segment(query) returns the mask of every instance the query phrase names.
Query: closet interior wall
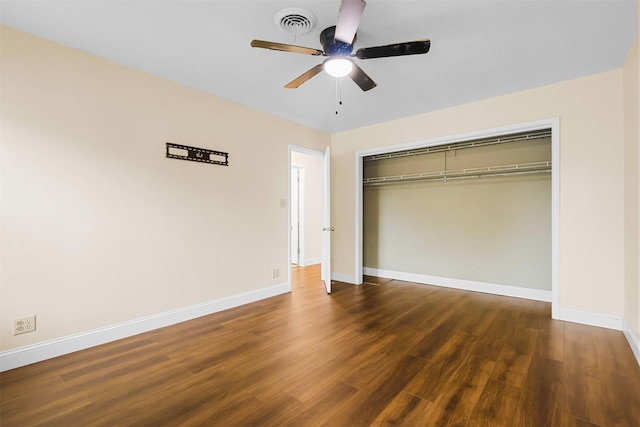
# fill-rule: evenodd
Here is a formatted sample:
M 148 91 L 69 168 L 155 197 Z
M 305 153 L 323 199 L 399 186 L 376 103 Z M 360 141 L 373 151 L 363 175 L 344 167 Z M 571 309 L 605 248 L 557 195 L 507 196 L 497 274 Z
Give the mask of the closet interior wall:
M 542 290 L 551 290 L 551 143 L 550 135 L 537 138 L 462 148 L 451 147 L 434 152 L 364 159 L 363 224 L 363 260 L 365 271 L 383 270 Z M 488 171 L 509 166 L 517 173 L 500 173 L 496 176 L 477 175 L 474 171 Z M 518 165 L 541 165 L 525 173 L 518 173 Z M 389 177 L 394 178 L 396 182 L 380 182 Z

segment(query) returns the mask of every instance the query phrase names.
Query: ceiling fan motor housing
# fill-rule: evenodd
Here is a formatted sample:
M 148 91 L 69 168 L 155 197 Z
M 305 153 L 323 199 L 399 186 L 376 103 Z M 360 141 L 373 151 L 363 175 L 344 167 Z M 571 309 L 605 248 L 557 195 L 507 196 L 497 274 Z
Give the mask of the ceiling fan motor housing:
M 327 56 L 347 56 L 351 55 L 353 49 L 353 45 L 357 39 L 355 35 L 352 44 L 342 42 L 338 40 L 335 40 L 335 34 L 336 26 L 332 26 L 323 30 L 320 35 L 320 43 L 322 44 L 324 52 Z

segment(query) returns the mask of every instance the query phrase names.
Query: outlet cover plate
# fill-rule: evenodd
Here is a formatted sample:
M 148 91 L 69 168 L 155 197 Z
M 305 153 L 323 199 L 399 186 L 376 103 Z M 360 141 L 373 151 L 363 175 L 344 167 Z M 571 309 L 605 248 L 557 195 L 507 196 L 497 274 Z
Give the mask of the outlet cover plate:
M 29 332 L 32 332 L 36 330 L 36 315 L 20 318 L 14 319 L 13 328 L 13 335 L 17 335 Z

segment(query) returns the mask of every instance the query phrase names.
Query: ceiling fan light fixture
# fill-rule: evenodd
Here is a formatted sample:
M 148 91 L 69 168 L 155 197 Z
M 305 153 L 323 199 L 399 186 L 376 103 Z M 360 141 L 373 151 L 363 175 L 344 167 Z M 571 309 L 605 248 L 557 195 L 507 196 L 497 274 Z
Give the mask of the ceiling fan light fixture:
M 334 57 L 328 59 L 324 61 L 323 66 L 324 71 L 328 74 L 334 77 L 338 78 L 346 76 L 352 72 L 353 68 L 353 61 L 346 57 Z

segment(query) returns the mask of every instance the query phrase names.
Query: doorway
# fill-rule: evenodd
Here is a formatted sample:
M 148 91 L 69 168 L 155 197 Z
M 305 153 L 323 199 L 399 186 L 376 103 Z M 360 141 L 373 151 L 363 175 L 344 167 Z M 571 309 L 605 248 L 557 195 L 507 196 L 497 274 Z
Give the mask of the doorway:
M 322 246 L 323 234 L 323 222 L 324 198 L 323 194 L 324 178 L 324 168 L 323 161 L 325 156 L 324 152 L 308 149 L 303 147 L 289 146 L 289 260 L 290 264 L 289 275 L 289 282 L 292 283 L 292 269 L 303 269 L 313 266 L 320 266 L 323 262 Z

